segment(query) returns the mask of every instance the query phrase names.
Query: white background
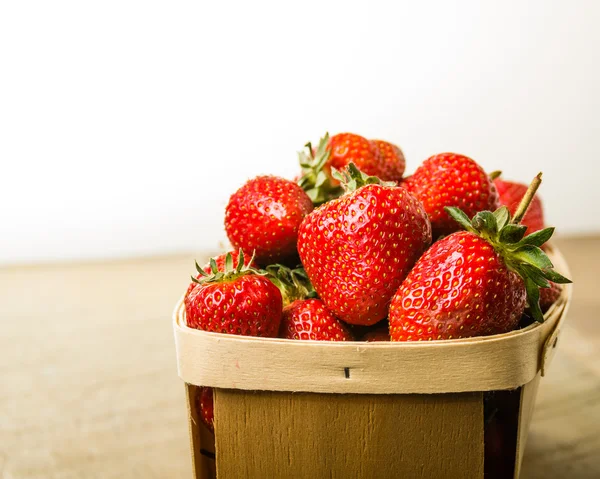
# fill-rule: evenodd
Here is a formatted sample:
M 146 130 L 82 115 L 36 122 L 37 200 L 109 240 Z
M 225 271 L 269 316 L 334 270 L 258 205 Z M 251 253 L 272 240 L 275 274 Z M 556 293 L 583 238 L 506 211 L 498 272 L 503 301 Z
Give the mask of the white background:
M 216 249 L 223 238 L 222 215 L 228 196 L 249 177 L 268 172 L 292 177 L 296 172 L 295 153 L 308 140 L 316 141 L 323 132 L 350 131 L 397 142 L 405 151 L 411 172 L 425 157 L 445 150 L 472 156 L 488 170 L 503 169 L 507 177 L 527 181 L 539 170 L 545 171 L 542 191 L 548 218 L 563 234 L 600 231 L 600 216 L 588 213 L 600 204 L 598 181 L 600 154 L 600 1 L 575 1 L 449 2 L 236 2 L 122 1 L 1 2 L 0 12 L 0 263 L 105 257 Z

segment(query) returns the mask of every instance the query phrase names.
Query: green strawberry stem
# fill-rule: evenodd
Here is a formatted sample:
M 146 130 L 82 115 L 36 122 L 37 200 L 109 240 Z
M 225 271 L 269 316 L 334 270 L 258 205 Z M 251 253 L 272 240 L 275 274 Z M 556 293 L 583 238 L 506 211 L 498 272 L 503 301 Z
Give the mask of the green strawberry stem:
M 492 172 L 488 175 L 488 176 L 491 181 L 492 181 L 501 176 L 502 172 L 503 171 L 497 170 Z
M 517 208 L 513 217 L 512 222 L 514 224 L 519 224 L 525 215 L 542 181 L 542 172 L 540 172 L 532 181 Z
M 481 211 L 470 220 L 463 211 L 455 207 L 445 207 L 446 212 L 466 230 L 487 240 L 501 257 L 508 268 L 518 274 L 523 279 L 528 299 L 528 304 L 533 318 L 539 322 L 544 322 L 543 314 L 539 305 L 539 288 L 550 288 L 550 282 L 559 283 L 572 283 L 569 279 L 556 272 L 553 265 L 541 246 L 549 240 L 554 232 L 554 227 L 546 228 L 525 236 L 527 227 L 519 224 L 524 215 L 541 183 L 541 172 L 534 179 L 518 207 L 514 219 L 505 205 L 493 212 Z

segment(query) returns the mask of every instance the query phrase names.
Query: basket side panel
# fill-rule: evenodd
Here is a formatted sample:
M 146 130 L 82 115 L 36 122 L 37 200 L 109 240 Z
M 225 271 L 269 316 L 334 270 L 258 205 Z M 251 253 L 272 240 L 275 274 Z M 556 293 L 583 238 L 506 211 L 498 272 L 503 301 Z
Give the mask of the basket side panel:
M 185 384 L 188 410 L 190 440 L 193 470 L 195 479 L 215 479 L 216 475 L 215 460 L 215 451 L 214 436 L 202 423 L 199 419 L 195 403 L 198 387 L 193 385 Z
M 515 479 L 519 478 L 520 471 L 530 425 L 533 414 L 540 378 L 540 373 L 530 382 L 522 387 L 519 415 L 519 420 L 517 437 L 516 465 L 515 470 Z
M 352 477 L 380 479 L 406 477 L 417 479 L 468 477 L 474 479 L 483 478 L 483 402 L 481 393 L 422 395 L 374 395 L 262 392 L 235 390 L 217 390 L 215 394 L 215 418 L 217 469 L 218 479 L 249 478 L 309 478 L 346 479 Z

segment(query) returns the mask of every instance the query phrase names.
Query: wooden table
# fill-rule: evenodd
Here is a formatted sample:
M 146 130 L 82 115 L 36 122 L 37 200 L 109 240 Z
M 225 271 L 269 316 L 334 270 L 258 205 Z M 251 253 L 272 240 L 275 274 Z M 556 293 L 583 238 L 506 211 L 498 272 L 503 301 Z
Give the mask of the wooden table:
M 177 377 L 171 319 L 172 307 L 187 285 L 194 261 L 191 255 L 120 261 L 3 268 L 0 272 L 0 476 L 5 479 L 154 478 L 191 478 L 191 470 L 183 385 Z M 523 479 L 600 478 L 600 323 L 595 315 L 600 307 L 600 293 L 595 289 L 600 271 L 600 237 L 567 239 L 557 242 L 570 263 L 575 282 L 575 299 L 550 373 L 542 382 L 526 455 Z

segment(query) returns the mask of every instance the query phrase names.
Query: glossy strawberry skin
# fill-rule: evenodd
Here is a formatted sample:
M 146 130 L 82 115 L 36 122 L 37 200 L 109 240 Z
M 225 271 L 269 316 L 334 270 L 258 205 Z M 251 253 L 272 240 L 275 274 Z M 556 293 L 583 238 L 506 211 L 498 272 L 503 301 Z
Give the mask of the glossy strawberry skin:
M 255 252 L 255 261 L 262 265 L 290 261 L 297 257 L 296 246 L 298 228 L 302 220 L 313 208 L 312 201 L 297 184 L 289 180 L 272 176 L 260 176 L 247 182 L 231 196 L 226 208 L 225 227 L 228 238 L 235 248 L 241 248 L 250 253 Z
M 452 234 L 438 241 L 419 259 L 392 299 L 389 315 L 391 341 L 404 341 L 448 339 L 504 333 L 516 329 L 526 304 L 526 293 L 523 281 L 517 274 L 507 268 L 499 255 L 487 241 L 472 233 L 464 231 Z
M 197 413 L 199 418 L 211 432 L 214 432 L 214 414 L 213 391 L 212 387 L 199 387 L 197 391 L 196 402 Z
M 382 171 L 380 178 L 385 181 L 394 181 L 398 182 L 402 179 L 406 165 L 405 157 L 400 148 L 393 144 L 382 140 L 371 140 L 371 142 L 378 150 L 382 160 Z
M 515 212 L 528 187 L 524 184 L 514 182 L 506 181 L 500 178 L 495 178 L 494 184 L 498 192 L 500 204 L 507 206 L 512 216 Z M 530 234 L 545 227 L 542 203 L 539 197 L 535 195 L 527 211 L 520 224 L 527 226 L 527 234 Z
M 540 297 L 539 301 L 541 310 L 545 312 L 557 301 L 561 294 L 562 288 L 557 284 L 550 281 L 550 288 L 540 288 Z
M 219 271 L 224 272 L 225 262 L 227 254 L 228 253 L 224 253 L 214 258 Z M 257 266 L 254 262 L 250 262 L 251 258 L 251 254 L 244 252 L 244 264 L 252 267 L 257 268 Z M 234 265 L 238 263 L 239 257 L 239 250 L 234 250 L 230 251 Z M 191 282 L 186 292 L 186 296 L 190 293 L 193 288 L 198 284 L 194 282 Z M 211 274 L 211 270 L 210 263 L 208 263 L 202 268 L 207 274 Z M 202 276 L 199 272 L 196 276 L 196 279 L 200 279 Z
M 249 336 L 276 337 L 281 320 L 282 308 L 282 299 L 280 291 L 274 284 L 264 277 L 256 274 L 246 274 L 227 281 L 198 284 L 185 299 L 187 326 L 207 331 Z
M 343 341 L 352 341 L 353 338 L 347 327 L 328 310 L 320 299 L 304 299 L 295 301 L 283 309 L 283 313 L 279 336 L 281 338 L 287 339 L 308 340 Z
M 367 185 L 340 198 L 324 204 L 305 218 L 299 230 L 298 249 L 304 267 L 315 289 L 328 308 L 339 318 L 351 324 L 372 325 L 385 317 L 390 299 L 417 259 L 431 242 L 431 226 L 421 203 L 401 187 L 386 187 L 378 185 Z
M 486 210 L 493 211 L 499 207 L 498 194 L 493 184 L 483 169 L 473 160 L 465 156 L 452 153 L 443 153 L 431 157 L 424 162 L 409 179 L 402 182 L 402 186 L 406 188 L 420 200 L 429 216 L 432 226 L 434 238 L 454 232 L 460 229 L 457 223 L 449 217 L 443 208 L 449 206 L 459 207 L 469 218 L 481 211 Z

